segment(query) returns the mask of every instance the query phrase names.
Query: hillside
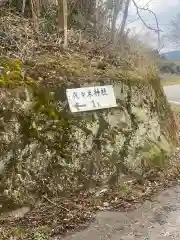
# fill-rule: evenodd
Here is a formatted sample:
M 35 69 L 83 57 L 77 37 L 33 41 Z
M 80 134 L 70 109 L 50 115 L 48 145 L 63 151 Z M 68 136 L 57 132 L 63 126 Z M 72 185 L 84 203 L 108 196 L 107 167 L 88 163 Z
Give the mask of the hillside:
M 167 60 L 176 61 L 180 61 L 180 51 L 171 51 L 169 52 L 163 53 L 163 54 Z

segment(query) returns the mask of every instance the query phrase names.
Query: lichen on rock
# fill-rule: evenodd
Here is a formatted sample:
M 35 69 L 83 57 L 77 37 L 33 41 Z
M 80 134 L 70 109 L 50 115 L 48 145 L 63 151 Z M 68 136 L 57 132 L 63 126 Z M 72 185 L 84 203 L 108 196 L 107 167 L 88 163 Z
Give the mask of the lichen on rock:
M 52 196 L 59 196 L 63 193 L 71 192 L 79 189 L 93 187 L 105 184 L 117 184 L 123 174 L 133 172 L 142 175 L 147 165 L 158 166 L 159 158 L 161 167 L 165 159 L 171 155 L 176 140 L 175 127 L 171 110 L 161 89 L 158 76 L 151 72 L 141 75 L 133 69 L 129 72 L 110 66 L 105 70 L 94 69 L 88 63 L 85 57 L 77 55 L 73 57 L 65 54 L 54 59 L 46 55 L 46 62 L 40 58 L 33 62 L 23 65 L 18 61 L 5 58 L 0 59 L 1 74 L 0 79 L 1 90 L 0 95 L 0 122 L 1 132 L 0 136 L 1 160 L 1 172 L 0 201 L 2 208 L 8 199 L 18 204 L 34 204 L 38 198 L 44 194 Z M 73 87 L 100 85 L 113 84 L 118 105 L 118 108 L 100 110 L 74 114 L 69 111 L 65 92 L 66 88 Z

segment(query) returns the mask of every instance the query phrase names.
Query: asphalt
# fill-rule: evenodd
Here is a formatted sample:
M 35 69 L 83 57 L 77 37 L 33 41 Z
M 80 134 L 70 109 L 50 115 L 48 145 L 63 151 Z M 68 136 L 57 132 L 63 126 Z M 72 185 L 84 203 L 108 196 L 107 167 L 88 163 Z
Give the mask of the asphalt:
M 180 105 L 180 84 L 176 84 L 178 85 L 174 85 L 164 86 L 164 91 L 166 95 L 169 102 L 172 103 L 179 105 Z
M 105 212 L 99 212 L 96 217 L 95 221 L 91 223 L 87 229 L 68 235 L 65 237 L 60 236 L 52 240 L 120 240 L 180 240 L 180 186 L 176 186 L 168 189 L 162 192 L 159 196 L 155 197 L 152 201 L 147 201 L 139 208 L 129 212 L 124 213 L 122 212 L 113 212 L 109 211 Z

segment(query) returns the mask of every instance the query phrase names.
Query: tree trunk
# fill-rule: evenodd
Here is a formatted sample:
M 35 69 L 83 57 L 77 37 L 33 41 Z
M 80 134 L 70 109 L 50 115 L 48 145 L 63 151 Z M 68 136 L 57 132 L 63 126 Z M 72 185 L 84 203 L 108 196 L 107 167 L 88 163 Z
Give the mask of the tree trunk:
M 39 0 L 31 0 L 31 4 L 32 16 L 34 26 L 35 34 L 36 32 L 38 39 L 39 37 L 39 21 L 40 11 Z
M 22 11 L 21 12 L 23 16 L 25 12 L 26 3 L 26 0 L 23 0 L 22 7 Z
M 130 2 L 130 0 L 127 0 L 125 6 L 125 8 L 122 21 L 120 30 L 119 34 L 120 32 L 120 36 L 123 36 L 124 32 L 127 19 L 128 15 L 129 6 Z
M 114 7 L 114 10 L 112 18 L 111 34 L 112 36 L 112 42 L 115 43 L 115 40 L 116 36 L 115 38 L 116 34 L 116 27 L 117 13 L 116 9 Z
M 64 48 L 67 48 L 68 46 L 68 42 L 67 27 L 68 14 L 67 1 L 67 0 L 63 0 L 63 12 L 64 26 Z
M 123 1 L 124 0 L 114 0 L 113 9 L 112 20 L 111 31 L 112 41 L 115 45 L 116 39 L 116 22 L 120 11 L 122 7 Z
M 61 33 L 64 29 L 64 13 L 63 4 L 63 0 L 58 0 L 58 32 Z

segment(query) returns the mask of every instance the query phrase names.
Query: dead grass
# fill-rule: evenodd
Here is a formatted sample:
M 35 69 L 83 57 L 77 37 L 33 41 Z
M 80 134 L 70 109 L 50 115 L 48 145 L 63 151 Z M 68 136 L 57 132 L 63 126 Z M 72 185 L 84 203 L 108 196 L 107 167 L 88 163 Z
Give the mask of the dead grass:
M 161 83 L 162 83 L 163 86 L 173 85 L 180 84 L 180 76 L 174 75 L 164 75 L 163 78 L 164 78 Z
M 172 109 L 175 113 L 180 113 L 180 105 L 178 105 L 173 103 L 170 104 Z

